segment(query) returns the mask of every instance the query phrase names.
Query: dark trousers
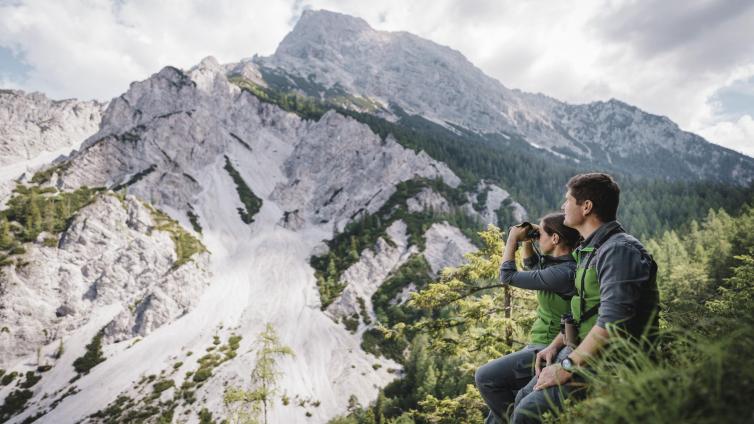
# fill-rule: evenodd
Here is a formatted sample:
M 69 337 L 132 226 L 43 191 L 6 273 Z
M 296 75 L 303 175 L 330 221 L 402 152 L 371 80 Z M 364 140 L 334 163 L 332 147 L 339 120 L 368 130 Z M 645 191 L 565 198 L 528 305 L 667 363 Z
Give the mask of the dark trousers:
M 516 392 L 530 382 L 534 374 L 534 363 L 536 355 L 545 345 L 536 344 L 527 346 L 523 349 L 494 360 L 478 368 L 475 374 L 475 383 L 490 411 L 486 420 L 485 424 L 501 424 L 507 422 L 510 406 L 512 406 L 516 397 Z
M 569 382 L 561 386 L 555 386 L 542 390 L 535 391 L 533 389 L 537 382 L 537 378 L 535 375 L 529 383 L 518 392 L 515 399 L 515 408 L 512 416 L 510 422 L 514 424 L 522 424 L 541 423 L 540 417 L 545 413 L 559 411 L 562 407 L 563 402 L 567 397 L 582 398 L 586 393 L 586 387 L 583 380 L 575 373 Z M 559 352 L 556 362 L 559 362 L 570 354 L 572 350 L 566 347 Z

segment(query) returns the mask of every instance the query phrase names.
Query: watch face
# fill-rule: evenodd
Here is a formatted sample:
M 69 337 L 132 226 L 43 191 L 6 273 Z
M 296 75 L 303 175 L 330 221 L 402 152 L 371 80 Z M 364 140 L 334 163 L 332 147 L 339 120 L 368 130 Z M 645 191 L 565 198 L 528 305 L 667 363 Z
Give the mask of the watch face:
M 566 358 L 561 361 L 561 365 L 565 370 L 570 372 L 573 368 L 573 364 L 571 360 L 568 358 Z

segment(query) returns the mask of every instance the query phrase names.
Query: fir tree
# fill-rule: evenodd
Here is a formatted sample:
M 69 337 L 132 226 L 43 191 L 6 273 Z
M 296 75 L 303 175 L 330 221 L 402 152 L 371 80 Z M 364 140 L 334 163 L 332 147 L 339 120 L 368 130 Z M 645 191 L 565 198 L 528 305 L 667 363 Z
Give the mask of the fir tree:
M 0 249 L 5 250 L 9 249 L 13 247 L 13 237 L 10 230 L 10 225 L 6 217 L 2 215 L 2 219 L 0 219 Z
M 234 423 L 256 423 L 260 412 L 262 415 L 262 423 L 267 424 L 269 410 L 277 394 L 277 383 L 280 376 L 276 363 L 280 357 L 292 356 L 293 352 L 289 347 L 281 345 L 277 335 L 271 324 L 267 324 L 264 331 L 259 336 L 259 346 L 256 356 L 256 364 L 251 373 L 251 388 L 247 390 L 239 387 L 231 387 L 226 390 L 224 397 L 224 402 L 229 412 L 229 422 Z

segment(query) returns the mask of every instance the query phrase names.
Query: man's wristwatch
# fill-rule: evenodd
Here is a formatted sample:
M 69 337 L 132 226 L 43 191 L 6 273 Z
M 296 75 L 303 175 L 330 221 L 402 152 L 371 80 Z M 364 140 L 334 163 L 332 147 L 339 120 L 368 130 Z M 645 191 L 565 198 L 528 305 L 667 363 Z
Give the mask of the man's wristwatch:
M 576 366 L 569 357 L 565 357 L 560 363 L 561 367 L 566 371 L 572 373 L 576 371 Z

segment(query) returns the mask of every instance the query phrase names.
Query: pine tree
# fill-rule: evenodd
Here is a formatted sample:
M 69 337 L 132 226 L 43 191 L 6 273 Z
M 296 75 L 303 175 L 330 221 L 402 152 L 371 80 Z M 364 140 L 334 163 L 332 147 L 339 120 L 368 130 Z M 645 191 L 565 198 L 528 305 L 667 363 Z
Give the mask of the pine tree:
M 375 424 L 385 424 L 386 422 L 384 414 L 385 406 L 385 396 L 383 391 L 381 390 L 378 395 L 378 397 L 375 403 L 374 410 Z
M 33 241 L 39 233 L 41 231 L 42 219 L 36 195 L 35 195 L 33 191 L 29 199 L 29 209 L 27 219 L 27 238 L 29 241 Z
M 351 236 L 350 240 L 349 257 L 354 261 L 358 261 L 359 259 L 359 254 L 357 241 L 355 236 Z
M 337 282 L 336 278 L 338 273 L 335 260 L 335 256 L 331 253 L 328 255 L 329 257 L 327 269 L 327 276 L 328 280 L 334 281 Z
M 432 349 L 447 350 L 448 354 L 470 358 L 482 352 L 493 357 L 515 350 L 526 343 L 528 326 L 523 323 L 530 323 L 535 313 L 535 301 L 533 292 L 510 287 L 506 292 L 505 285 L 498 282 L 499 267 L 502 261 L 503 234 L 497 227 L 490 225 L 487 230 L 479 233 L 483 245 L 478 251 L 467 255 L 468 263 L 458 268 L 444 270 L 439 281 L 431 283 L 423 290 L 414 294 L 408 305 L 424 309 L 443 318 L 425 318 L 410 326 L 412 330 L 430 333 L 429 343 Z M 401 331 L 405 328 L 399 324 L 395 330 Z
M 50 201 L 44 201 L 43 213 L 44 221 L 43 219 L 44 226 L 44 230 L 50 233 L 55 233 L 56 221 L 55 206 L 54 202 Z
M 0 249 L 6 250 L 13 247 L 13 238 L 10 229 L 10 225 L 6 217 L 2 215 L 2 219 L 0 221 Z

